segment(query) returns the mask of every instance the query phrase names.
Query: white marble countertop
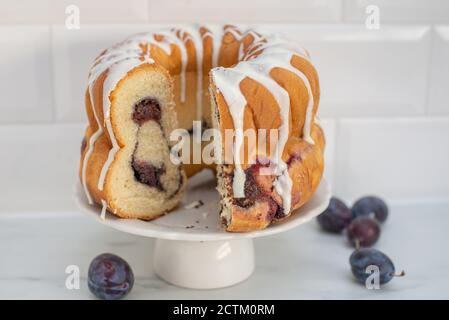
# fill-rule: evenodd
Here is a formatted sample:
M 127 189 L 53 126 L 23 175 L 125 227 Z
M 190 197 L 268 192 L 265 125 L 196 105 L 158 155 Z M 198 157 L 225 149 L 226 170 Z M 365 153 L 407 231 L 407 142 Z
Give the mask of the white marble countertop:
M 0 299 L 23 298 L 89 299 L 93 297 L 88 290 L 86 280 L 87 268 L 92 258 L 103 252 L 112 252 L 126 259 L 132 267 L 136 276 L 135 285 L 128 298 L 133 299 L 345 299 L 349 298 L 362 299 L 431 299 L 449 299 L 449 256 L 446 251 L 449 244 L 449 203 L 396 204 L 392 206 L 390 218 L 383 227 L 381 238 L 375 247 L 390 255 L 398 270 L 405 269 L 407 276 L 395 279 L 378 290 L 369 290 L 353 281 L 348 261 L 352 250 L 347 244 L 345 237 L 326 234 L 320 231 L 315 221 L 283 234 L 256 240 L 256 270 L 248 280 L 232 287 L 215 290 L 189 290 L 170 285 L 159 279 L 153 271 L 151 262 L 154 240 L 125 234 L 101 225 L 91 218 L 76 212 L 56 213 L 1 213 L 0 218 Z M 79 290 L 69 290 L 65 288 L 66 270 L 67 265 L 78 265 L 81 272 L 81 285 Z

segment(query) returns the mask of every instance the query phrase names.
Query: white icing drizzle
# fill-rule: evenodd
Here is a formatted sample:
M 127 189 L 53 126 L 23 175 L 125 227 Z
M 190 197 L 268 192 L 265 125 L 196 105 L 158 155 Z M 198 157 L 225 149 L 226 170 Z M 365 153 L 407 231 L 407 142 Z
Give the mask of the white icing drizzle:
M 92 109 L 98 128 L 96 132 L 90 137 L 86 152 L 83 160 L 82 177 L 82 182 L 85 194 L 86 194 L 89 204 L 93 204 L 92 198 L 88 189 L 86 175 L 87 165 L 93 150 L 95 142 L 103 133 L 103 128 L 96 111 L 95 103 L 93 95 L 93 87 L 98 77 L 112 65 L 126 59 L 130 56 L 138 56 L 138 50 L 130 45 L 129 42 L 124 42 L 122 49 L 119 50 L 117 46 L 113 47 L 97 58 L 94 63 L 89 75 L 88 84 L 89 97 Z
M 197 120 L 202 121 L 203 99 L 203 38 L 200 33 L 201 26 L 197 25 L 191 26 L 183 26 L 180 30 L 182 36 L 187 35 L 185 41 L 191 40 L 194 44 L 196 55 L 197 77 L 196 103 L 197 105 L 196 112 L 196 116 Z
M 110 121 L 110 105 L 109 96 L 117 83 L 123 77 L 132 69 L 138 65 L 144 63 L 153 63 L 149 52 L 143 57 L 143 61 L 139 61 L 142 57 L 142 51 L 141 44 L 152 44 L 157 46 L 163 50 L 170 56 L 172 43 L 178 46 L 181 52 L 181 73 L 180 77 L 181 87 L 181 102 L 185 102 L 185 73 L 187 62 L 187 55 L 185 45 L 176 35 L 176 30 L 172 29 L 168 31 L 163 30 L 157 33 L 145 33 L 136 35 L 108 49 L 95 60 L 89 74 L 88 87 L 92 109 L 98 128 L 96 132 L 90 137 L 86 152 L 83 160 L 82 177 L 82 184 L 89 203 L 93 203 L 87 184 L 86 175 L 87 165 L 93 150 L 95 142 L 104 133 L 103 126 L 96 112 L 93 96 L 93 86 L 98 77 L 105 71 L 111 68 L 117 71 L 109 70 L 103 86 L 103 108 L 105 124 L 112 142 L 113 146 L 109 153 L 108 158 L 101 171 L 98 183 L 98 187 L 101 191 L 104 186 L 104 182 L 107 171 L 114 158 L 115 154 L 119 149 Z M 154 37 L 157 34 L 163 35 L 162 41 L 156 41 Z
M 277 36 L 271 36 L 267 38 L 267 42 L 258 47 L 258 49 L 263 49 L 263 55 L 259 56 L 258 60 L 264 59 L 266 57 L 273 58 L 277 61 L 272 61 L 276 67 L 281 67 L 290 71 L 300 77 L 306 87 L 308 94 L 308 102 L 306 110 L 306 116 L 303 128 L 303 139 L 310 144 L 315 144 L 311 136 L 311 129 L 313 114 L 314 99 L 310 83 L 306 76 L 300 71 L 298 69 L 291 65 L 291 59 L 295 53 L 308 60 L 309 60 L 308 52 L 297 45 Z
M 187 50 L 185 44 L 185 42 L 176 35 L 176 29 L 171 29 L 173 30 L 160 32 L 158 34 L 165 36 L 166 41 L 170 41 L 178 47 L 181 53 L 181 63 L 180 84 L 180 102 L 183 103 L 185 102 L 186 92 L 186 70 L 188 61 Z M 168 44 L 169 51 L 171 55 L 171 48 Z M 160 44 L 155 44 L 158 45 Z
M 245 196 L 244 192 L 245 174 L 241 165 L 241 147 L 243 143 L 243 124 L 244 108 L 246 105 L 246 100 L 239 88 L 239 84 L 245 77 L 244 73 L 240 73 L 233 69 L 228 69 L 220 67 L 212 70 L 213 80 L 217 88 L 219 88 L 227 103 L 231 115 L 233 119 L 235 134 L 235 142 L 233 146 L 234 163 L 235 167 L 233 181 L 233 195 L 237 198 L 241 198 Z
M 101 200 L 102 206 L 100 217 L 102 220 L 106 220 L 106 216 L 107 204 L 105 200 Z
M 275 182 L 275 189 L 282 198 L 285 215 L 289 213 L 291 206 L 291 191 L 292 183 L 288 171 L 288 166 L 282 159 L 282 152 L 288 139 L 289 131 L 290 98 L 286 90 L 270 77 L 270 72 L 273 68 L 278 67 L 289 70 L 302 79 L 307 89 L 309 97 L 303 133 L 303 138 L 310 143 L 314 143 L 309 134 L 313 108 L 313 96 L 308 79 L 303 73 L 291 65 L 291 60 L 294 55 L 306 56 L 306 51 L 298 50 L 295 45 L 291 45 L 276 36 L 259 40 L 267 41 L 261 43 L 253 42 L 246 55 L 246 60 L 229 69 L 217 68 L 212 71 L 214 81 L 217 88 L 223 95 L 228 105 L 234 124 L 236 138 L 234 145 L 234 162 L 235 166 L 233 184 L 234 197 L 244 197 L 245 174 L 241 165 L 240 153 L 243 142 L 243 115 L 247 102 L 239 87 L 240 83 L 246 76 L 260 83 L 270 91 L 279 106 L 282 123 L 279 128 L 280 136 L 276 148 L 275 156 L 270 159 L 275 165 L 275 173 L 278 177 Z M 263 53 L 257 56 L 251 56 L 251 47 L 258 51 L 263 49 Z
M 136 58 L 140 57 L 142 52 L 140 45 L 153 45 L 158 47 L 164 51 L 168 55 L 172 55 L 172 44 L 179 48 L 181 55 L 180 89 L 180 101 L 185 103 L 186 85 L 186 81 L 187 53 L 184 41 L 177 35 L 177 28 L 172 28 L 170 29 L 165 29 L 152 33 L 141 33 L 131 37 L 119 44 L 107 50 L 107 51 L 101 58 L 117 55 L 119 60 L 136 57 Z M 156 35 L 162 36 L 162 40 L 155 40 Z M 148 57 L 150 57 L 150 52 L 147 52 Z
M 152 59 L 147 57 L 144 61 L 137 58 L 131 58 L 122 60 L 109 68 L 108 76 L 103 83 L 103 108 L 104 120 L 112 145 L 112 147 L 109 152 L 108 157 L 102 168 L 98 182 L 98 189 L 103 191 L 106 174 L 116 154 L 120 148 L 115 137 L 110 119 L 110 95 L 120 80 L 125 77 L 128 72 L 138 66 L 145 63 L 154 63 Z
M 219 55 L 221 47 L 223 35 L 224 35 L 225 28 L 222 26 L 207 26 L 205 27 L 209 30 L 203 34 L 203 39 L 207 37 L 211 37 L 212 39 L 212 68 L 217 67 L 218 65 Z
M 98 77 L 113 64 L 125 59 L 133 53 L 138 54 L 135 52 L 130 50 L 126 45 L 124 51 L 118 51 L 114 48 L 112 48 L 95 60 L 94 65 L 91 70 L 89 75 L 88 86 L 89 97 L 93 114 L 98 127 L 95 133 L 93 133 L 89 139 L 89 143 L 83 160 L 82 175 L 82 180 L 83 188 L 89 204 L 93 204 L 93 201 L 87 186 L 87 181 L 86 177 L 87 165 L 94 148 L 94 144 L 103 133 L 102 125 L 97 114 L 93 93 L 93 87 Z
M 88 87 L 91 106 L 98 128 L 91 136 L 89 139 L 89 142 L 87 146 L 87 150 L 84 157 L 83 161 L 82 172 L 82 183 L 84 191 L 88 200 L 88 204 L 93 204 L 93 201 L 87 186 L 86 172 L 87 170 L 87 164 L 93 151 L 95 141 L 103 134 L 103 130 L 95 109 L 93 95 L 92 91 L 93 83 L 89 83 Z
M 241 42 L 240 44 L 239 51 L 238 60 L 240 61 L 243 59 L 244 55 L 244 46 L 242 41 L 246 36 L 250 35 L 254 38 L 252 43 L 259 43 L 259 41 L 266 39 L 253 30 L 251 29 L 246 30 L 245 32 L 241 32 L 240 29 L 234 26 L 227 26 L 225 34 L 227 32 L 231 33 L 236 40 Z

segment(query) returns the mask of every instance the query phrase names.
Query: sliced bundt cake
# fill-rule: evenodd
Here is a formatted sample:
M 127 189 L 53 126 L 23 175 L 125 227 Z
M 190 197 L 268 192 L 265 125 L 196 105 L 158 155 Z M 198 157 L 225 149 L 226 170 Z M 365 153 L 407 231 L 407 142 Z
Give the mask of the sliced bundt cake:
M 221 215 L 228 231 L 242 232 L 264 228 L 274 221 L 281 220 L 310 199 L 320 182 L 323 170 L 324 135 L 315 118 L 319 101 L 319 88 L 318 77 L 306 51 L 295 44 L 278 36 L 264 36 L 257 32 L 227 25 L 216 27 L 182 27 L 134 36 L 104 51 L 96 60 L 90 72 L 86 103 L 89 125 L 86 131 L 80 169 L 80 177 L 89 201 L 101 204 L 111 212 L 125 218 L 153 219 L 173 209 L 180 202 L 188 177 L 207 167 L 216 169 L 222 206 Z M 200 161 L 173 162 L 178 152 L 171 135 L 175 129 L 185 129 L 188 135 L 199 122 L 203 129 L 214 128 L 219 132 L 216 142 L 216 165 Z M 256 131 L 256 148 L 248 142 L 247 132 Z M 206 145 L 199 143 L 199 151 Z M 231 139 L 225 138 L 230 131 Z

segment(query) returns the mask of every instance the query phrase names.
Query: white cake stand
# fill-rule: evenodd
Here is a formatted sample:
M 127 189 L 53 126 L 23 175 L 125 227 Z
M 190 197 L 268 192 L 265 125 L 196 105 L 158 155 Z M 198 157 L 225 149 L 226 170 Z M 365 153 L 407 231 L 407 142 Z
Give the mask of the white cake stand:
M 80 209 L 93 217 L 103 224 L 124 232 L 142 236 L 156 238 L 153 263 L 155 271 L 159 277 L 172 284 L 183 287 L 197 289 L 209 289 L 230 286 L 245 280 L 253 273 L 255 264 L 253 238 L 272 235 L 289 230 L 309 221 L 327 208 L 331 195 L 330 189 L 327 182 L 323 179 L 315 194 L 307 204 L 293 213 L 291 217 L 280 223 L 272 225 L 264 230 L 247 233 L 231 233 L 224 231 L 219 222 L 219 201 L 218 194 L 215 188 L 216 181 L 210 172 L 205 171 L 188 180 L 189 186 L 181 205 L 174 211 L 167 215 L 150 222 L 131 219 L 121 219 L 108 212 L 103 220 L 100 215 L 101 207 L 89 205 L 81 187 L 77 188 L 76 200 Z M 205 204 L 197 208 L 189 208 L 189 204 L 200 200 Z

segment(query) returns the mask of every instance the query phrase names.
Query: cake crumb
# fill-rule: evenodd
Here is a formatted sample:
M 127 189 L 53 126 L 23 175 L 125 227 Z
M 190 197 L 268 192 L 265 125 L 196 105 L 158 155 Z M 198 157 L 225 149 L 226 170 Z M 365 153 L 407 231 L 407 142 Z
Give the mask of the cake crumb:
M 204 205 L 204 202 L 202 200 L 198 200 L 196 201 L 195 201 L 189 204 L 184 206 L 185 209 L 197 209 Z

